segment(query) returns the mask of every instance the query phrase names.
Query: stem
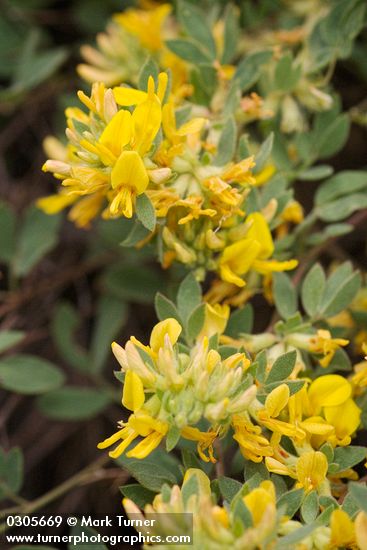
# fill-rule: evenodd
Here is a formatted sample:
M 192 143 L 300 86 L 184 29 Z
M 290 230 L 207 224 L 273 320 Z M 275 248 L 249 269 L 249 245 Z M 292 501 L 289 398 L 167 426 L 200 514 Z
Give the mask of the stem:
M 215 469 L 217 478 L 225 475 L 224 460 L 223 450 L 221 445 L 221 441 L 218 439 L 216 439 L 213 444 L 218 458 L 217 462 L 215 464 Z

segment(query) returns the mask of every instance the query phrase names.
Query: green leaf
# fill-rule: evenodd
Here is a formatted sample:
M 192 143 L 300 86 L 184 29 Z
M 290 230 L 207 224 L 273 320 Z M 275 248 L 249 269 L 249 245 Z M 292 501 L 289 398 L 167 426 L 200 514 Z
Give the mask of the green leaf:
M 342 507 L 342 508 L 350 517 L 354 517 L 360 510 L 360 508 L 358 504 L 349 491 L 343 500 Z
M 150 304 L 154 301 L 154 297 L 158 290 L 162 290 L 164 284 L 164 280 L 161 274 L 151 269 L 147 270 L 141 265 L 137 267 L 127 266 L 119 264 L 115 264 L 105 271 L 103 281 L 106 289 L 112 294 L 128 302 L 133 302 L 145 304 Z
M 335 154 L 341 149 L 342 149 L 348 139 L 350 127 L 350 120 L 348 114 L 341 114 L 331 124 L 326 127 L 319 138 L 317 145 L 318 158 L 325 159 L 323 158 L 328 158 Z
M 181 432 L 179 428 L 175 426 L 171 426 L 167 434 L 166 439 L 166 448 L 167 452 L 169 452 L 173 450 L 176 446 L 180 438 Z
M 211 61 L 211 57 L 201 48 L 191 41 L 182 39 L 173 39 L 171 40 L 167 40 L 165 43 L 169 50 L 176 54 L 179 57 L 184 60 L 196 65 L 201 63 L 205 63 Z
M 218 146 L 218 151 L 216 156 L 214 159 L 214 164 L 218 166 L 222 166 L 232 160 L 235 153 L 236 148 L 237 130 L 237 126 L 233 116 L 230 116 L 225 123 L 222 130 L 219 141 Z
M 339 172 L 335 175 L 324 182 L 318 189 L 315 195 L 315 202 L 318 206 L 327 204 L 328 203 L 343 196 L 352 194 L 359 191 L 362 191 L 367 188 L 367 171 L 347 171 L 349 170 Z
M 179 313 L 182 319 L 186 322 L 189 317 L 193 311 L 197 306 L 201 304 L 202 300 L 201 289 L 200 285 L 191 271 L 185 278 L 181 284 L 178 291 L 177 298 L 177 304 Z
M 140 90 L 147 91 L 148 81 L 149 77 L 152 76 L 156 84 L 158 80 L 159 68 L 156 62 L 153 58 L 149 56 L 146 60 L 140 71 L 138 79 L 138 87 Z
M 182 460 L 184 467 L 185 471 L 191 468 L 197 468 L 201 469 L 202 467 L 202 463 L 198 458 L 195 453 L 187 449 L 183 449 L 182 452 Z
M 156 493 L 145 488 L 138 484 L 130 484 L 128 485 L 122 486 L 119 488 L 122 494 L 127 498 L 131 500 L 140 508 L 144 508 L 146 504 L 150 504 L 153 500 L 156 494 Z
M 198 7 L 188 2 L 181 0 L 178 1 L 178 17 L 179 21 L 188 35 L 192 38 L 203 48 L 207 51 L 210 59 L 214 61 L 216 54 L 216 45 L 209 26 L 206 21 L 206 13 Z
M 348 277 L 336 288 L 334 293 L 329 292 L 331 278 L 328 280 L 323 300 L 321 306 L 321 312 L 324 317 L 330 317 L 334 316 L 347 307 L 348 307 L 356 295 L 361 285 L 361 276 L 359 272 L 355 272 Z
M 64 302 L 58 302 L 53 315 L 51 326 L 51 331 L 53 339 L 58 351 L 63 359 L 74 368 L 84 372 L 89 369 L 89 359 L 86 351 L 79 343 L 75 341 L 75 333 L 81 321 L 78 312 L 70 303 Z
M 36 394 L 41 394 L 55 389 L 61 386 L 64 380 L 64 375 L 56 366 L 42 358 L 30 355 L 16 355 L 0 360 L 0 383 L 3 388 L 17 393 L 29 395 Z
M 150 231 L 153 232 L 155 228 L 156 224 L 156 216 L 154 207 L 148 196 L 144 193 L 137 196 L 136 201 L 136 213 L 137 217 L 144 227 Z
M 176 477 L 164 467 L 154 462 L 150 462 L 149 458 L 142 461 L 137 459 L 135 460 L 123 461 L 123 465 L 136 480 L 144 487 L 155 492 L 160 492 L 161 488 L 164 483 L 171 485 L 177 483 Z
M 15 234 L 16 218 L 14 213 L 10 207 L 4 202 L 0 202 L 0 260 L 6 263 L 10 262 L 13 256 L 15 249 Z
M 289 92 L 293 90 L 297 84 L 299 80 L 302 73 L 302 66 L 295 66 L 291 53 L 287 53 L 282 56 L 275 66 L 274 79 L 274 84 L 276 89 L 285 92 Z
M 297 543 L 308 537 L 318 526 L 316 523 L 311 523 L 313 524 L 303 526 L 280 538 L 273 549 L 278 550 L 290 550 L 291 548 L 295 548 L 295 543 Z
M 338 472 L 346 470 L 358 464 L 362 461 L 366 459 L 367 455 L 367 448 L 360 446 L 349 446 L 347 447 L 337 447 L 334 451 L 333 463 L 338 464 Z
M 205 318 L 205 304 L 200 304 L 193 310 L 189 317 L 187 321 L 187 332 L 188 340 L 193 341 L 197 337 L 201 330 L 204 324 Z
M 322 244 L 331 238 L 338 237 L 349 233 L 353 231 L 354 229 L 353 225 L 346 223 L 336 223 L 327 225 L 323 230 L 319 232 L 313 233 L 307 237 L 306 242 L 308 245 L 315 246 Z
M 254 174 L 259 173 L 264 167 L 271 153 L 273 146 L 274 138 L 274 134 L 272 131 L 269 135 L 261 145 L 259 150 L 255 158 L 255 163 Z
M 136 220 L 136 222 L 133 226 L 131 230 L 123 241 L 120 242 L 120 246 L 125 247 L 130 247 L 134 246 L 139 242 L 144 239 L 149 235 L 150 231 L 145 227 L 140 222 Z
M 65 48 L 50 49 L 44 52 L 36 51 L 41 38 L 39 30 L 32 29 L 24 41 L 24 47 L 20 57 L 14 77 L 14 88 L 29 90 L 33 88 L 50 76 L 63 64 L 67 56 L 67 52 Z
M 276 382 L 286 380 L 293 370 L 296 362 L 297 354 L 296 350 L 294 350 L 289 352 L 282 355 L 275 360 L 268 375 L 266 379 L 266 384 L 270 384 Z
M 73 420 L 78 421 L 92 418 L 104 410 L 111 401 L 110 397 L 105 393 L 99 389 L 66 386 L 58 390 L 50 392 L 38 398 L 38 406 L 41 412 L 46 416 L 54 420 Z
M 192 495 L 198 495 L 199 493 L 199 483 L 198 479 L 196 475 L 192 475 L 189 479 L 189 480 L 185 482 L 182 488 L 181 493 L 184 506 L 184 507 L 187 505 L 188 501 Z
M 99 300 L 97 308 L 97 319 L 92 336 L 90 370 L 93 372 L 99 372 L 103 367 L 107 357 L 110 352 L 111 343 L 124 325 L 127 319 L 128 311 L 126 303 L 113 297 L 104 295 Z
M 248 481 L 256 475 L 260 477 L 261 480 L 266 480 L 270 478 L 270 475 L 264 463 L 255 463 L 247 459 L 245 462 L 244 474 L 244 478 L 246 482 Z
M 312 523 L 316 518 L 319 512 L 319 505 L 318 496 L 316 491 L 311 491 L 305 498 L 302 504 L 301 509 L 301 514 L 303 519 L 306 524 Z
M 40 259 L 56 245 L 57 241 L 57 235 L 61 220 L 61 215 L 48 216 L 34 206 L 31 206 L 27 211 L 20 232 L 16 249 L 16 254 L 14 258 L 14 272 L 16 276 L 24 276 L 37 264 Z
M 356 193 L 351 195 L 343 197 L 317 208 L 316 213 L 321 220 L 329 222 L 343 220 L 356 211 L 367 208 L 367 194 Z
M 0 448 L 0 492 L 5 498 L 8 494 L 8 492 L 18 493 L 21 488 L 23 483 L 24 463 L 24 458 L 21 449 L 17 447 L 13 447 L 7 452 Z
M 318 165 L 302 171 L 298 173 L 297 178 L 302 181 L 316 181 L 321 180 L 327 177 L 333 173 L 333 167 L 328 165 Z
M 253 326 L 253 320 L 254 316 L 253 309 L 251 304 L 246 304 L 244 308 L 235 310 L 230 316 L 226 327 L 225 334 L 234 338 L 239 337 L 241 333 L 247 334 L 251 333 Z
M 366 514 L 367 512 L 367 487 L 365 483 L 350 482 L 348 486 L 349 487 L 349 491 L 354 500 L 356 501 L 362 511 L 363 510 Z
M 276 307 L 280 315 L 285 319 L 286 319 L 294 315 L 297 311 L 297 295 L 296 290 L 292 283 L 290 279 L 286 274 L 282 272 L 278 272 L 273 274 L 274 284 L 274 299 Z
M 236 53 L 238 41 L 239 33 L 240 32 L 237 13 L 235 8 L 232 4 L 228 4 L 225 11 L 224 20 L 224 37 L 223 50 L 221 58 L 221 64 L 226 64 L 230 63 Z
M 294 395 L 296 393 L 301 390 L 305 383 L 305 381 L 299 380 L 284 380 L 283 383 L 285 383 L 288 387 L 290 391 L 290 396 Z M 279 381 L 278 381 L 266 385 L 264 389 L 268 393 L 269 393 L 278 386 L 279 386 Z
M 25 333 L 21 331 L 15 330 L 5 330 L 0 332 L 0 353 L 2 353 L 8 349 L 14 346 L 18 343 L 25 337 Z
M 155 297 L 155 309 L 158 319 L 162 321 L 168 318 L 173 318 L 180 322 L 181 322 L 179 314 L 177 309 L 174 303 L 170 300 L 160 293 L 157 293 Z
M 324 292 L 326 280 L 324 272 L 320 264 L 315 264 L 307 274 L 303 282 L 301 292 L 302 303 L 305 310 L 310 317 L 314 316 L 318 311 Z
M 243 59 L 238 65 L 234 76 L 234 80 L 238 82 L 239 86 L 242 91 L 246 91 L 250 88 L 256 83 L 260 76 L 261 66 L 269 61 L 273 57 L 272 51 L 268 50 L 264 50 L 250 54 Z
M 242 489 L 243 485 L 239 482 L 233 479 L 223 476 L 218 478 L 219 488 L 222 495 L 225 500 L 229 503 L 231 503 L 236 494 Z

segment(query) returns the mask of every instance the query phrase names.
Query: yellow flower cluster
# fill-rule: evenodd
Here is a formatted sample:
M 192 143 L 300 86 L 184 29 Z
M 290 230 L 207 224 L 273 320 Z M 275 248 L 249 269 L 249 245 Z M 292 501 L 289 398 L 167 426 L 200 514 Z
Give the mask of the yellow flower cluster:
M 173 530 L 176 535 L 186 535 L 190 532 L 188 519 L 192 513 L 194 536 L 194 548 L 205 550 L 223 550 L 227 548 L 252 550 L 276 547 L 277 543 L 296 550 L 315 549 L 359 548 L 364 550 L 367 544 L 365 539 L 367 516 L 364 512 L 360 512 L 353 521 L 345 511 L 339 508 L 333 510 L 327 523 L 302 534 L 292 546 L 285 541 L 302 526 L 301 522 L 291 519 L 288 515 L 277 512 L 277 497 L 275 487 L 272 481 L 264 480 L 256 487 L 251 489 L 245 485 L 235 495 L 230 506 L 226 501 L 220 506 L 212 490 L 209 478 L 199 469 L 188 469 L 185 474 L 182 487 L 176 485 L 155 497 L 152 504 L 145 505 L 144 516 L 139 508 L 129 499 L 123 499 L 123 505 L 129 517 L 137 519 L 156 518 L 156 524 L 153 529 L 149 527 L 150 534 L 169 535 Z M 173 518 L 177 518 L 176 524 L 172 525 Z M 170 548 L 161 544 L 160 548 Z
M 118 443 L 109 456 L 116 458 L 126 450 L 140 435 L 143 439 L 126 454 L 130 457 L 144 458 L 157 447 L 165 436 L 176 434 L 176 444 L 181 437 L 198 442 L 198 453 L 203 460 L 215 462 L 213 447 L 214 439 L 224 436 L 230 428 L 243 456 L 254 463 L 263 461 L 270 472 L 288 476 L 307 492 L 314 489 L 330 494 L 330 484 L 326 476 L 328 465 L 325 455 L 318 450 L 326 443 L 333 447 L 349 445 L 352 437 L 359 426 L 361 411 L 353 398 L 353 386 L 348 380 L 337 374 L 322 375 L 310 383 L 307 379 L 297 378 L 298 365 L 289 376 L 289 384 L 282 380 L 264 396 L 262 385 L 247 354 L 243 352 L 233 353 L 224 359 L 216 349 L 210 349 L 208 337 L 224 331 L 229 310 L 207 305 L 204 325 L 192 349 L 181 349 L 178 340 L 183 327 L 173 318 L 159 322 L 153 329 L 149 345 L 145 345 L 132 337 L 123 348 L 114 342 L 112 349 L 125 374 L 122 404 L 132 412 L 127 422 L 121 422 L 119 431 L 98 445 L 102 449 Z M 292 440 L 294 452 L 290 452 L 283 444 L 283 436 Z M 290 388 L 297 379 L 300 385 L 294 394 Z M 204 421 L 207 427 L 206 431 L 199 430 L 198 424 Z M 268 353 L 271 358 L 271 348 Z
M 144 439 L 126 454 L 130 457 L 143 458 L 156 448 L 171 429 L 177 431 L 177 441 L 180 436 L 186 439 L 198 442 L 198 453 L 204 461 L 214 461 L 212 442 L 229 427 L 233 415 L 244 412 L 256 396 L 256 387 L 246 373 L 250 363 L 245 353 L 237 353 L 223 360 L 217 351 L 209 348 L 207 336 L 203 336 L 189 353 L 181 352 L 176 344 L 182 329 L 179 323 L 174 319 L 168 319 L 157 324 L 152 331 L 149 347 L 132 337 L 127 343 L 125 349 L 114 342 L 112 349 L 125 374 L 122 403 L 125 407 L 133 412 L 126 423 L 122 421 L 120 430 L 100 444 L 98 448 L 106 448 L 117 442 L 118 446 L 109 455 L 116 459 L 136 439 L 140 436 Z M 206 421 L 209 430 L 204 432 L 195 426 L 202 420 Z M 209 456 L 204 455 L 207 448 Z
M 48 141 L 48 148 L 54 156 L 43 165 L 44 171 L 53 173 L 62 185 L 59 194 L 38 200 L 38 206 L 50 215 L 71 205 L 69 218 L 81 227 L 88 226 L 93 219 L 101 213 L 104 218 L 132 217 L 136 209 L 136 200 L 144 194 L 154 207 L 156 217 L 164 222 L 156 225 L 155 234 L 160 233 L 163 241 L 163 266 L 168 267 L 175 259 L 196 270 L 202 279 L 207 271 L 216 271 L 229 286 L 242 287 L 249 272 L 265 275 L 277 271 L 292 270 L 297 264 L 296 260 L 278 261 L 273 259 L 274 244 L 265 213 L 255 211 L 247 216 L 243 209 L 246 196 L 252 187 L 266 180 L 274 172 L 267 169 L 255 177 L 250 173 L 254 165 L 252 157 L 216 166 L 214 156 L 205 149 L 205 137 L 211 125 L 204 117 L 195 117 L 178 126 L 173 101 L 165 102 L 167 94 L 167 73 L 160 73 L 157 84 L 149 77 L 146 92 L 124 86 L 108 89 L 102 84 L 94 84 L 89 98 L 82 91 L 77 94 L 89 113 L 77 108 L 66 109 L 68 147 L 64 148 L 58 143 Z

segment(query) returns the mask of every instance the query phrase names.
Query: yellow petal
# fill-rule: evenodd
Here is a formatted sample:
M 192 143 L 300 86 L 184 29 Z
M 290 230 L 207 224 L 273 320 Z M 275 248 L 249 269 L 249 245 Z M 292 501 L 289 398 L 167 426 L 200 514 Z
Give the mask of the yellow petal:
M 300 423 L 300 427 L 305 430 L 310 434 L 317 435 L 328 435 L 334 431 L 332 424 L 327 424 L 325 420 L 321 417 L 309 417 Z
M 298 266 L 298 261 L 294 259 L 285 261 L 269 260 L 255 260 L 253 263 L 253 269 L 261 274 L 265 275 L 274 272 L 289 271 L 294 269 Z
M 143 102 L 138 105 L 135 109 L 132 116 L 134 125 L 134 134 L 135 136 L 134 147 L 140 154 L 144 155 L 151 148 L 153 141 L 157 134 L 160 128 L 162 118 L 161 105 L 157 96 L 153 92 L 153 95 Z
M 355 532 L 354 525 L 352 521 L 347 513 L 341 509 L 337 509 L 332 512 L 330 520 L 331 534 L 331 543 L 337 547 L 343 547 L 345 546 L 350 547 L 355 540 Z
M 104 130 L 99 140 L 99 142 L 111 150 L 116 157 L 119 156 L 124 146 L 125 146 L 130 142 L 132 134 L 132 119 L 130 112 L 121 109 L 110 121 Z
M 157 95 L 161 103 L 162 103 L 166 92 L 168 81 L 168 76 L 166 72 L 160 72 L 158 78 L 158 82 Z
M 125 380 L 123 390 L 122 404 L 128 409 L 135 412 L 141 408 L 144 403 L 145 399 L 143 383 L 137 374 L 130 370 L 128 370 L 125 376 Z
M 243 281 L 240 283 L 233 280 L 229 280 L 232 276 L 231 271 L 234 276 L 241 276 L 248 272 L 251 268 L 254 261 L 257 257 L 261 249 L 260 242 L 246 238 L 239 241 L 225 248 L 220 259 L 220 270 L 222 279 L 244 287 Z
M 355 520 L 355 525 L 356 539 L 358 546 L 360 550 L 367 550 L 367 514 L 361 510 L 358 514 Z
M 132 458 L 142 459 L 147 457 L 160 443 L 164 436 L 163 434 L 156 432 L 152 432 L 139 443 L 130 451 L 126 455 L 127 457 Z
M 354 400 L 350 398 L 339 406 L 325 407 L 324 411 L 325 417 L 328 423 L 334 426 L 337 437 L 342 439 L 346 436 L 352 435 L 357 429 L 360 423 L 361 409 L 355 404 Z
M 331 374 L 333 375 L 325 375 L 319 377 L 311 383 L 308 391 L 308 395 L 311 405 L 315 410 L 313 411 L 317 414 L 319 408 L 335 406 L 342 404 L 350 397 L 352 389 L 351 385 L 343 376 Z
M 275 459 L 271 457 L 267 456 L 265 458 L 265 464 L 269 472 L 276 473 L 276 474 L 290 476 L 290 470 L 286 465 Z
M 242 287 L 246 285 L 245 281 L 238 276 L 232 271 L 228 265 L 221 265 L 220 268 L 220 275 L 222 280 L 236 285 L 239 287 Z
M 247 217 L 246 222 L 251 222 L 252 224 L 246 234 L 246 238 L 258 241 L 261 245 L 258 255 L 258 259 L 267 259 L 273 254 L 274 250 L 274 245 L 270 230 L 266 220 L 262 214 L 258 212 L 254 212 Z
M 143 162 L 139 154 L 135 151 L 123 151 L 117 160 L 111 172 L 111 182 L 113 189 L 122 186 L 126 186 L 136 190 L 138 195 L 139 194 L 143 193 L 148 186 L 149 180 L 147 172 Z
M 197 117 L 187 122 L 181 126 L 180 127 L 177 131 L 177 135 L 182 136 L 184 136 L 195 133 L 200 132 L 207 120 L 207 119 L 201 117 Z
M 288 402 L 290 394 L 289 388 L 287 384 L 281 384 L 270 392 L 267 397 L 265 403 L 265 407 L 268 414 L 272 417 L 277 417 Z
M 36 203 L 37 207 L 47 214 L 52 215 L 57 213 L 76 201 L 78 197 L 74 195 L 57 194 L 38 199 Z
M 243 499 L 252 516 L 253 522 L 255 527 L 260 523 L 264 515 L 268 508 L 275 510 L 275 490 L 273 485 L 271 481 L 266 481 L 261 483 L 260 487 L 254 489 L 247 495 Z
M 160 322 L 153 328 L 150 339 L 150 346 L 156 354 L 160 348 L 164 346 L 165 337 L 167 334 L 172 345 L 176 343 L 181 332 L 182 328 L 176 319 L 169 318 L 165 320 Z
M 97 447 L 99 449 L 103 449 L 107 448 L 119 440 L 126 431 L 126 428 L 122 428 L 124 429 L 118 431 L 114 434 L 98 444 Z
M 326 457 L 322 452 L 316 451 L 309 451 L 300 456 L 297 462 L 296 467 L 297 477 L 300 483 L 304 486 L 306 491 L 318 488 L 321 483 L 325 480 L 328 467 L 328 463 Z
M 143 91 L 134 89 L 132 88 L 119 86 L 113 89 L 113 93 L 116 103 L 123 106 L 128 106 L 137 105 L 147 100 L 147 93 Z
M 272 177 L 276 170 L 276 167 L 273 165 L 268 165 L 262 170 L 257 174 L 255 176 L 256 183 L 254 185 L 259 186 L 265 183 Z

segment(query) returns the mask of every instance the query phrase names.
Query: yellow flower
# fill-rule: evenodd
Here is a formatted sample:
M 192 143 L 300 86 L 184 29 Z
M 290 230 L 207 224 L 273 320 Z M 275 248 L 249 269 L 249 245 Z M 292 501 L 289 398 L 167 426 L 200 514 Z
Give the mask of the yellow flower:
M 159 51 L 163 46 L 161 32 L 161 28 L 165 19 L 166 19 L 172 8 L 170 4 L 162 4 L 150 10 L 140 10 L 132 8 L 125 10 L 123 13 L 114 15 L 114 20 L 130 33 L 136 36 L 139 40 L 142 46 L 150 51 Z
M 274 165 L 270 164 L 264 168 L 257 174 L 255 176 L 255 186 L 259 186 L 263 185 L 268 182 L 275 173 L 276 172 L 276 168 Z
M 367 550 L 367 515 L 364 511 L 360 511 L 357 516 L 355 520 L 355 527 L 356 541 L 358 545 L 359 550 Z
M 145 401 L 144 388 L 142 381 L 136 373 L 130 370 L 128 370 L 126 374 L 124 383 L 123 392 L 122 403 L 126 408 L 135 412 L 141 408 Z
M 155 355 L 159 352 L 160 348 L 164 347 L 166 339 L 167 337 L 172 346 L 176 343 L 182 330 L 182 328 L 175 318 L 169 318 L 160 322 L 153 328 L 150 339 L 150 346 Z
M 158 323 L 152 330 L 149 345 L 145 345 L 132 336 L 124 348 L 113 342 L 112 349 L 125 374 L 122 404 L 133 412 L 126 423 L 121 423 L 122 429 L 99 445 L 102 449 L 122 440 L 110 456 L 115 457 L 124 452 L 137 437 L 141 436 L 145 439 L 126 455 L 138 458 L 145 456 L 158 445 L 171 427 L 177 430 L 182 437 L 197 442 L 198 453 L 202 460 L 214 462 L 213 445 L 215 438 L 224 435 L 229 428 L 234 415 L 244 413 L 255 399 L 257 390 L 255 384 L 250 384 L 243 390 L 244 382 L 251 381 L 246 372 L 251 362 L 244 353 L 235 353 L 223 359 L 218 351 L 209 348 L 209 341 L 207 336 L 198 337 L 196 344 L 187 352 L 182 351 L 177 344 L 182 328 L 175 319 L 170 318 Z M 201 431 L 197 424 L 204 419 L 209 425 L 207 431 Z
M 327 422 L 335 428 L 335 436 L 329 438 L 329 440 L 332 444 L 344 446 L 349 445 L 351 441 L 351 436 L 356 431 L 360 424 L 361 410 L 355 403 L 353 399 L 349 398 L 339 406 L 324 407 L 324 414 Z
M 181 432 L 181 434 L 184 438 L 189 440 L 198 442 L 197 448 L 199 456 L 203 461 L 208 462 L 216 463 L 216 460 L 214 456 L 213 444 L 218 435 L 218 431 L 210 430 L 207 432 L 202 432 L 198 429 L 194 427 L 185 427 Z M 205 453 L 206 449 L 208 452 L 208 457 Z
M 310 352 L 318 354 L 322 354 L 325 356 L 319 360 L 321 367 L 327 367 L 330 363 L 337 349 L 341 346 L 345 346 L 349 344 L 349 340 L 338 338 L 332 338 L 329 331 L 321 329 L 317 331 L 317 336 L 311 338 L 310 343 Z
M 353 522 L 347 513 L 341 509 L 337 509 L 332 512 L 330 520 L 331 534 L 330 543 L 333 547 L 337 548 L 342 547 L 351 547 L 355 546 L 356 540 L 355 532 L 355 528 Z
M 274 246 L 270 231 L 266 221 L 261 213 L 256 212 L 248 216 L 246 221 L 250 226 L 246 234 L 245 238 L 225 248 L 219 260 L 219 266 L 221 278 L 225 281 L 242 287 L 246 284 L 242 277 L 251 269 L 261 274 L 265 274 L 274 271 L 281 271 L 294 269 L 297 264 L 296 260 L 281 262 L 274 260 L 269 260 L 274 250 Z
M 281 384 L 271 391 L 267 396 L 264 409 L 258 411 L 257 418 L 260 423 L 272 431 L 290 437 L 294 437 L 298 439 L 304 439 L 305 435 L 304 431 L 296 425 L 282 420 L 278 420 L 277 418 L 288 403 L 290 394 L 289 388 L 287 384 Z
M 318 490 L 325 480 L 328 468 L 328 462 L 326 457 L 322 452 L 316 451 L 310 451 L 301 455 L 298 459 L 296 465 L 296 473 L 298 481 L 298 486 L 304 488 L 305 492 L 309 492 L 315 489 Z
M 118 442 L 121 441 L 114 450 L 109 452 L 109 456 L 116 459 L 125 451 L 134 440 L 140 436 L 144 438 L 134 448 L 127 453 L 127 457 L 142 459 L 149 455 L 159 444 L 167 432 L 169 427 L 167 423 L 155 419 L 142 409 L 136 413 L 130 416 L 127 423 L 121 422 L 123 428 L 102 442 L 97 445 L 98 449 L 105 449 Z
M 209 338 L 215 334 L 221 335 L 225 330 L 229 317 L 230 313 L 230 309 L 228 305 L 221 305 L 219 304 L 211 305 L 207 303 L 205 305 L 205 318 L 203 327 L 199 335 L 199 339 L 205 336 Z
M 232 420 L 232 425 L 235 433 L 233 437 L 239 444 L 242 455 L 246 458 L 257 463 L 262 461 L 264 457 L 271 457 L 274 453 L 273 449 L 268 440 L 262 433 L 261 427 L 255 425 L 248 419 L 239 415 L 235 415 Z
M 308 396 L 312 409 L 315 414 L 319 413 L 323 407 L 333 407 L 341 405 L 346 402 L 351 395 L 352 391 L 352 386 L 345 378 L 339 375 L 331 374 L 333 375 L 326 375 L 316 378 L 311 384 L 308 391 Z
M 243 497 L 243 501 L 250 512 L 252 517 L 255 528 L 262 520 L 267 513 L 267 518 L 269 521 L 269 516 L 274 522 L 276 511 L 276 499 L 275 488 L 272 482 L 267 480 L 261 482 L 259 487 L 254 489 L 247 495 Z
M 167 75 L 161 72 L 156 93 L 153 77 L 148 78 L 147 92 L 126 88 L 118 88 L 114 95 L 124 94 L 125 104 L 136 105 L 132 112 L 124 109 L 118 110 L 112 90 L 106 90 L 103 84 L 93 84 L 91 96 L 87 97 L 82 91 L 78 93 L 79 98 L 89 110 L 89 115 L 76 108 L 67 109 L 68 124 L 67 135 L 73 146 L 69 154 L 64 160 L 49 160 L 43 165 L 43 170 L 53 172 L 56 178 L 62 180 L 63 190 L 59 195 L 39 200 L 38 206 L 48 212 L 55 212 L 75 202 L 69 216 L 78 226 L 86 226 L 101 210 L 104 203 L 108 205 L 102 215 L 107 218 L 122 216 L 132 218 L 136 196 L 146 192 L 151 176 L 154 180 L 154 171 L 148 171 L 145 165 L 146 159 L 161 125 L 161 100 L 164 95 L 167 82 Z M 88 197 L 79 198 L 84 195 Z

